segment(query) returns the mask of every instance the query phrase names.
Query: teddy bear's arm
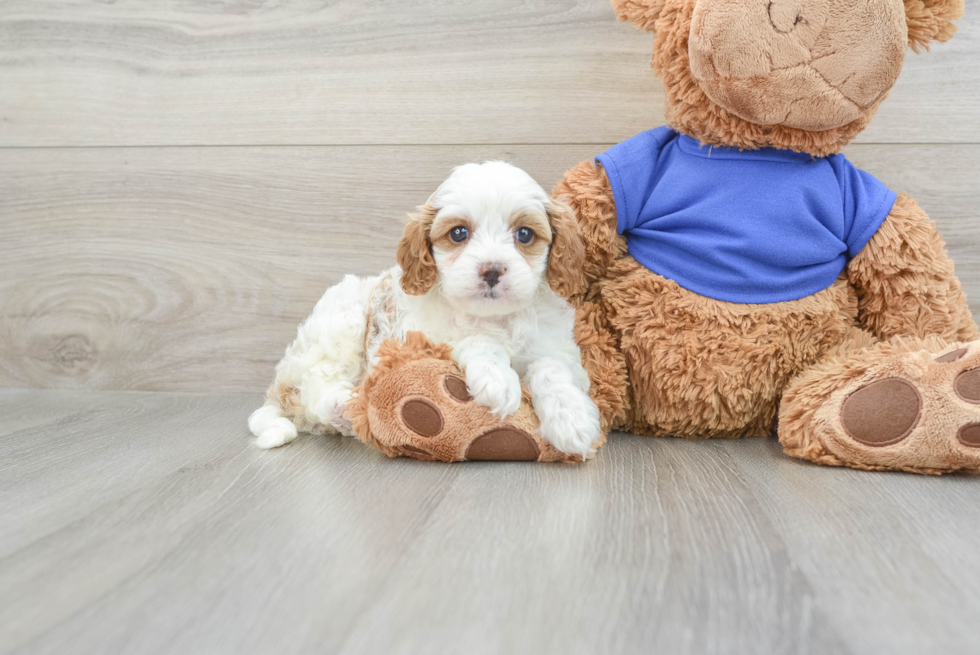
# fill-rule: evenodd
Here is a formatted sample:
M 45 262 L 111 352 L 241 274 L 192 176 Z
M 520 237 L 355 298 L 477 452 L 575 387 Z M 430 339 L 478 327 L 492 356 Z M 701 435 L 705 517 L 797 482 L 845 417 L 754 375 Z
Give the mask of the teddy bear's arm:
M 591 160 L 586 160 L 569 170 L 553 190 L 553 196 L 564 200 L 575 212 L 580 232 L 586 245 L 585 274 L 588 285 L 604 276 L 609 265 L 616 259 L 627 253 L 626 242 L 618 233 L 617 213 L 612 189 L 604 168 Z
M 848 277 L 859 296 L 859 323 L 881 341 L 899 335 L 922 337 L 937 335 L 949 341 L 968 341 L 978 337 L 978 328 L 971 315 L 966 298 L 935 224 L 910 196 L 901 193 L 889 215 L 873 237 L 848 266 Z

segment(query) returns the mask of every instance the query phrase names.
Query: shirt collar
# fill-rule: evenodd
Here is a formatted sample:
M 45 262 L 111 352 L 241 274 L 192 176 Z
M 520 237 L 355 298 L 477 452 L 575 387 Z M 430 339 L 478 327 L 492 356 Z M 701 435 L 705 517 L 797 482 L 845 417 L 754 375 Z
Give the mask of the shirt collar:
M 766 148 L 754 150 L 741 150 L 731 147 L 703 145 L 698 141 L 684 134 L 679 134 L 678 143 L 682 151 L 688 154 L 710 159 L 749 161 L 766 161 L 784 163 L 808 163 L 817 159 L 808 153 L 796 152 L 791 150 L 772 148 Z

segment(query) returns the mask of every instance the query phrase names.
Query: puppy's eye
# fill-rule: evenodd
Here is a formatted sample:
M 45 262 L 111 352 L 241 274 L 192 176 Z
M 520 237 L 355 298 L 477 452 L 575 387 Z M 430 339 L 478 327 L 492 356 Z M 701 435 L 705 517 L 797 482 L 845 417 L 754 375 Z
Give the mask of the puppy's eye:
M 461 226 L 457 226 L 450 231 L 449 235 L 451 240 L 456 243 L 461 243 L 469 238 L 469 234 L 468 229 Z
M 515 238 L 522 244 L 527 244 L 531 242 L 535 237 L 535 233 L 529 228 L 524 227 L 517 230 L 515 234 Z

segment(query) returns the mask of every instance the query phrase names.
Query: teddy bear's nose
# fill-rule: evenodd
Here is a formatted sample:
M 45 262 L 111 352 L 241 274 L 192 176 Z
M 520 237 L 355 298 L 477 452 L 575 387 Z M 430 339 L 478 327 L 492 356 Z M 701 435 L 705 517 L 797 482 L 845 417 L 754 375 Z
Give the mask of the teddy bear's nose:
M 788 33 L 792 31 L 802 24 L 807 26 L 809 23 L 804 14 L 804 5 L 809 4 L 803 0 L 776 0 L 768 4 L 767 10 L 770 22 L 777 33 Z

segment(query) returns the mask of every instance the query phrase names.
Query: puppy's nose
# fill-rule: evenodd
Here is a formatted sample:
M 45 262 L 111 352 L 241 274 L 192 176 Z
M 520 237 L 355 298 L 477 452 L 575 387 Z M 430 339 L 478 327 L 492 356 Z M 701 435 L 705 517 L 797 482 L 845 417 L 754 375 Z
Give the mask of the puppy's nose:
M 500 277 L 502 277 L 506 271 L 506 268 L 499 264 L 495 263 L 482 264 L 479 270 L 480 275 L 489 288 L 492 288 L 498 284 Z

